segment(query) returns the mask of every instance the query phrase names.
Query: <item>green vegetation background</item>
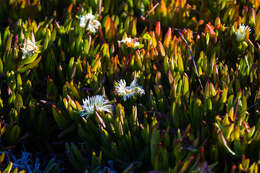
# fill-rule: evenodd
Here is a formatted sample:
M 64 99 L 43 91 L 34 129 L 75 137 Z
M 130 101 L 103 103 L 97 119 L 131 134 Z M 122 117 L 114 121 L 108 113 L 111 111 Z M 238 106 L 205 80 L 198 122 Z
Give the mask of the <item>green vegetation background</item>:
M 259 46 L 260 32 L 260 0 L 158 0 L 73 0 L 2 0 L 0 7 L 0 170 L 6 172 L 63 172 L 179 172 L 244 172 L 257 173 L 260 162 L 260 120 L 259 116 L 260 80 Z M 98 112 L 91 117 L 80 117 L 82 99 L 96 95 L 104 95 L 112 101 L 113 113 Z M 145 91 L 145 95 L 131 98 L 125 101 L 114 92 L 114 82 L 124 78 L 128 84 L 136 78 Z M 102 23 L 95 35 L 79 26 L 79 17 L 84 13 L 98 14 L 98 20 Z M 31 37 L 32 32 L 40 46 L 38 53 L 29 59 L 22 59 L 21 47 L 25 38 Z M 142 48 L 136 49 L 117 44 L 126 36 L 137 39 L 142 44 Z M 250 28 L 241 42 L 236 39 L 237 30 L 242 23 Z

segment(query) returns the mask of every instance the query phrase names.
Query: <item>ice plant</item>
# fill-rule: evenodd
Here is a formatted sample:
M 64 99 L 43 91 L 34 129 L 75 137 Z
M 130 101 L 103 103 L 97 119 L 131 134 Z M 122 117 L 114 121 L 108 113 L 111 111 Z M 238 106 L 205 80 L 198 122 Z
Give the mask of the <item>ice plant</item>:
M 122 79 L 120 80 L 114 84 L 115 86 L 115 94 L 119 96 L 122 96 L 124 101 L 125 101 L 129 98 L 133 97 L 135 95 L 141 95 L 145 94 L 145 93 L 141 86 L 138 86 L 136 80 L 133 80 L 130 85 L 131 86 L 126 86 L 126 81 Z
M 122 39 L 124 40 L 118 41 L 119 43 L 127 46 L 128 47 L 134 48 L 138 48 L 140 45 L 139 41 L 138 43 L 138 38 L 134 38 L 134 39 L 127 37 L 126 38 Z
M 240 25 L 236 32 L 235 32 L 237 40 L 238 41 L 240 42 L 241 41 L 245 40 L 247 33 L 248 32 L 250 32 L 250 28 L 249 27 L 244 25 Z
M 97 20 L 96 21 L 96 16 L 90 13 L 85 14 L 87 15 L 81 16 L 79 17 L 80 21 L 80 27 L 84 28 L 87 27 L 86 30 L 92 33 L 96 33 L 99 27 L 100 25 L 101 27 L 101 23 Z
M 38 53 L 39 49 L 38 44 L 37 46 L 37 42 L 35 42 L 35 39 L 33 34 L 32 33 L 32 37 L 31 41 L 30 39 L 25 39 L 23 44 L 21 48 L 20 49 L 22 50 L 23 56 L 22 54 L 22 59 L 24 59 L 28 57 L 30 57 L 37 53 Z
M 81 112 L 81 116 L 87 116 L 91 115 L 95 113 L 95 111 L 101 112 L 105 112 L 112 113 L 112 105 L 111 105 L 109 100 L 105 99 L 104 96 L 100 95 L 95 96 L 89 97 L 85 99 L 83 99 L 83 103 Z

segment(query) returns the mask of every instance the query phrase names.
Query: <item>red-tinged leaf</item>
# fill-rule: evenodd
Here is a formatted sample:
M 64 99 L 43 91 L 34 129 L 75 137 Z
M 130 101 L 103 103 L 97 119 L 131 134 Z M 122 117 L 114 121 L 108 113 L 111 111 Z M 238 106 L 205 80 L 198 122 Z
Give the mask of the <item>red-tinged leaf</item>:
M 73 7 L 73 3 L 71 3 L 68 8 L 68 10 L 67 10 L 70 15 Z
M 170 28 L 168 28 L 168 30 L 166 34 L 164 39 L 164 43 L 163 43 L 166 48 L 169 48 L 170 42 L 172 39 L 172 29 Z
M 220 133 L 222 141 L 225 147 L 229 152 L 230 153 L 233 155 L 236 155 L 230 148 L 227 144 L 226 140 L 222 132 Z
M 105 22 L 105 33 L 107 34 L 109 32 L 111 23 L 111 18 L 109 17 L 108 16 Z
M 161 28 L 160 21 L 157 21 L 156 24 L 156 28 L 155 33 L 158 39 L 159 37 L 160 39 L 161 32 Z
M 162 43 L 159 41 L 158 44 L 159 42 L 158 46 L 159 44 L 159 50 L 161 54 L 161 56 L 165 56 L 166 52 L 165 54 L 165 50 Z
M 67 109 L 69 105 L 67 99 L 65 98 L 63 98 L 63 103 L 66 109 Z
M 95 112 L 98 119 L 104 129 L 106 128 L 106 126 L 103 119 L 101 117 L 98 113 L 99 112 Z
M 161 0 L 161 2 L 160 9 L 163 16 L 166 16 L 167 14 L 167 9 L 166 4 L 164 0 Z
M 205 32 L 209 33 L 211 36 L 211 37 L 215 37 L 216 35 L 215 30 L 214 32 L 214 27 L 215 26 L 211 25 L 211 23 L 207 23 L 209 24 L 206 24 Z
M 107 34 L 108 39 L 110 40 L 114 38 L 116 34 L 117 29 L 117 25 L 116 22 L 112 21 L 111 20 L 111 25 L 109 29 L 109 32 Z
M 182 0 L 180 1 L 181 5 L 180 3 L 181 8 L 185 8 L 184 7 L 186 4 L 187 0 Z
M 55 20 L 55 24 L 58 29 L 60 28 L 60 27 L 59 23 Z
M 244 120 L 243 125 L 246 129 L 249 134 L 250 130 L 249 128 L 250 128 L 246 122 Z
M 220 29 L 222 25 L 221 22 L 220 17 L 217 17 L 215 21 L 215 23 L 216 29 Z
M 154 63 L 153 68 L 156 72 L 158 70 L 155 64 Z

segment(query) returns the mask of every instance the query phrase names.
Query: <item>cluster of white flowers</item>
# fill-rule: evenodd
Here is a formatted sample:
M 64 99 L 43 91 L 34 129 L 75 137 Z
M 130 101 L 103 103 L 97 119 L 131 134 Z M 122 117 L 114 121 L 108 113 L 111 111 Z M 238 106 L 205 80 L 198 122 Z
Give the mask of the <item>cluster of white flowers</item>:
M 121 45 L 121 43 L 127 46 L 128 47 L 134 48 L 138 48 L 140 45 L 139 41 L 138 43 L 138 38 L 134 38 L 134 39 L 127 37 L 126 38 L 120 41 L 118 41 Z
M 95 113 L 95 111 L 101 112 L 105 112 L 112 113 L 112 106 L 110 101 L 106 99 L 105 99 L 103 95 L 97 95 L 95 96 L 89 97 L 89 96 L 85 99 L 83 99 L 83 105 L 81 105 L 82 109 L 80 112 L 81 112 L 81 116 L 87 116 L 91 115 Z M 117 82 L 115 82 L 115 93 L 118 95 L 123 97 L 124 101 L 125 101 L 135 95 L 141 95 L 145 94 L 145 93 L 141 86 L 138 86 L 136 80 L 133 80 L 130 85 L 131 86 L 126 86 L 126 81 L 122 79 Z
M 138 94 L 141 95 L 145 94 L 145 93 L 141 86 L 138 86 L 136 80 L 133 80 L 130 85 L 131 86 L 126 86 L 126 81 L 122 79 L 117 82 L 115 82 L 115 93 L 118 95 L 123 97 L 124 101 L 125 101 L 129 98 L 133 96 Z
M 241 41 L 245 40 L 247 34 L 247 30 L 249 33 L 251 31 L 249 27 L 244 25 L 240 25 L 236 32 L 235 32 L 237 40 L 238 41 L 240 42 Z
M 101 27 L 101 23 L 97 20 L 96 21 L 96 16 L 92 15 L 94 14 L 87 13 L 86 15 L 82 16 L 79 17 L 80 21 L 80 27 L 85 28 L 87 24 L 87 29 L 86 27 L 87 31 L 88 31 L 92 33 L 96 33 L 99 27 L 100 25 Z
M 34 36 L 32 36 L 32 40 L 28 39 L 25 39 L 23 44 L 21 48 L 19 49 L 21 49 L 23 54 L 22 59 L 24 59 L 28 57 L 30 57 L 37 53 L 39 49 L 39 48 L 36 43 L 35 40 Z
M 98 96 L 89 97 L 85 99 L 83 99 L 83 103 L 81 112 L 81 116 L 88 116 L 95 113 L 95 111 L 102 112 L 106 112 L 111 113 L 112 111 L 112 105 L 111 105 L 109 100 L 105 99 L 104 96 L 100 95 L 96 95 Z

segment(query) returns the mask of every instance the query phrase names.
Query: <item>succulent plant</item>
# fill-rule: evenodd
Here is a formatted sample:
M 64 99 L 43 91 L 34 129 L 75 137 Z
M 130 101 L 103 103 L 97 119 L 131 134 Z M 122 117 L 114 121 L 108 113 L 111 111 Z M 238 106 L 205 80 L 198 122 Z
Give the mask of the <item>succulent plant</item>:
M 259 103 L 260 99 L 260 72 L 259 61 L 260 17 L 258 0 L 219 0 L 215 1 L 197 0 L 162 0 L 158 1 L 144 0 L 88 0 L 69 1 L 55 0 L 50 2 L 19 0 L 21 1 L 5 0 L 0 4 L 0 145 L 1 149 L 0 162 L 0 172 L 32 172 L 36 162 L 40 167 L 36 172 L 142 172 L 257 172 L 260 161 L 259 157 L 260 135 Z M 33 159 L 39 153 L 39 162 Z

